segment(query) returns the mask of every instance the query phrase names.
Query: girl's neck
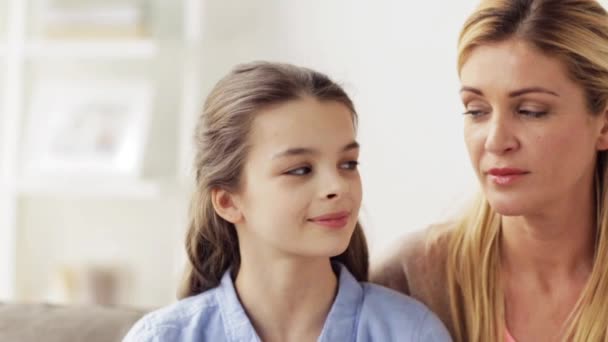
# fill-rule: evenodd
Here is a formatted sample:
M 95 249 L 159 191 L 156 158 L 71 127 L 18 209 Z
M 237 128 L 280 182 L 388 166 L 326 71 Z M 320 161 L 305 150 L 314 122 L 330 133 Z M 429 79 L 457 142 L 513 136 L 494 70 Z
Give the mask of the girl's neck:
M 243 256 L 239 271 L 235 281 L 235 287 L 242 305 L 261 339 L 266 342 L 277 341 L 315 341 L 320 334 L 337 292 L 338 281 L 328 258 L 276 258 L 272 260 L 261 261 L 254 257 Z

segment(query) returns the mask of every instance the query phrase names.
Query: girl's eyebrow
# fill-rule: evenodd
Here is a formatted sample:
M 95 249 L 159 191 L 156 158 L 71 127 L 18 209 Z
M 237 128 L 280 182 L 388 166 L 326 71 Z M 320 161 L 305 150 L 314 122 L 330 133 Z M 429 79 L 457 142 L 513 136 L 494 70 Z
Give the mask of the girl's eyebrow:
M 303 155 L 312 155 L 319 154 L 319 151 L 317 149 L 302 147 L 298 147 L 296 148 L 290 148 L 284 151 L 278 153 L 274 155 L 272 159 L 276 159 L 280 158 L 296 156 Z M 360 148 L 359 142 L 353 141 L 345 146 L 342 150 L 342 152 L 350 151 L 351 150 Z

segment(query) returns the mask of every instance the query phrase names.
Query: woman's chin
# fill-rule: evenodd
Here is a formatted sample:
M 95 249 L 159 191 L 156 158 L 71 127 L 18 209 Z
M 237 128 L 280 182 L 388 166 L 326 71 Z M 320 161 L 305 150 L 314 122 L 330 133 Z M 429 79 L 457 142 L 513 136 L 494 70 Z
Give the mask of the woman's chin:
M 511 198 L 505 198 L 505 196 L 500 196 L 500 198 L 490 197 L 488 198 L 488 202 L 493 210 L 495 212 L 503 216 L 520 216 L 524 215 L 529 211 L 531 206 L 529 202 L 525 200 L 520 198 L 516 198 L 509 196 Z

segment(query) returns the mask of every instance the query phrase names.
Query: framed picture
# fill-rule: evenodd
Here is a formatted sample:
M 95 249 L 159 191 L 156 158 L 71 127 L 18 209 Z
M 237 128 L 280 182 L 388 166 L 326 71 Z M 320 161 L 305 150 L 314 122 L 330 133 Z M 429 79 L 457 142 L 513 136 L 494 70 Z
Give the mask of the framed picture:
M 37 82 L 32 92 L 26 135 L 24 170 L 27 176 L 47 175 L 52 176 L 138 176 L 141 172 L 142 162 L 146 140 L 152 100 L 152 88 L 150 82 L 140 81 L 49 81 Z

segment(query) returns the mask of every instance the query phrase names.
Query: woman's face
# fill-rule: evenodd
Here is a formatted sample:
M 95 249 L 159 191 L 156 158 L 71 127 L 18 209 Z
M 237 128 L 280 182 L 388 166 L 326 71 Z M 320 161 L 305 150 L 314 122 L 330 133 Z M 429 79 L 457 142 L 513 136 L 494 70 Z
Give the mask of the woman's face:
M 461 68 L 461 96 L 465 109 L 464 137 L 472 164 L 488 201 L 497 212 L 504 215 L 531 215 L 540 214 L 550 208 L 567 208 L 568 204 L 591 195 L 597 150 L 606 149 L 606 113 L 591 114 L 588 109 L 583 88 L 569 78 L 566 67 L 560 60 L 546 55 L 534 47 L 520 40 L 511 40 L 476 47 Z

